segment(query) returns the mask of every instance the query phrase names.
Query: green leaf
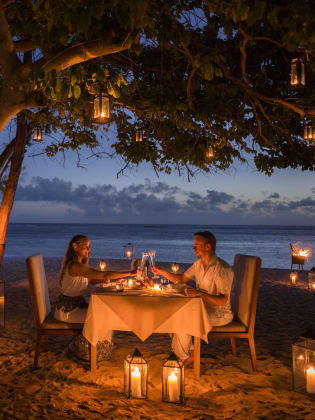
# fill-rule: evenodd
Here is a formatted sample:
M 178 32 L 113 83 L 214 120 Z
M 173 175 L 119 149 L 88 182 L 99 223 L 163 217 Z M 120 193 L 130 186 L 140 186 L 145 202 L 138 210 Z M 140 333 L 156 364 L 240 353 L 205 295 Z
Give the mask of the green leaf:
M 81 89 L 79 85 L 77 84 L 75 84 L 73 88 L 73 94 L 75 98 L 75 99 L 79 99 L 81 95 Z

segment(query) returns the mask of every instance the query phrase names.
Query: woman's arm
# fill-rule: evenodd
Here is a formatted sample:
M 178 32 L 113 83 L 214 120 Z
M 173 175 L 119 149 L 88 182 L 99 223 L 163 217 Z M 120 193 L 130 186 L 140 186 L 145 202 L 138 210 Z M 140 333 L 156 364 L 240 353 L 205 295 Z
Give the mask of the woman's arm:
M 158 266 L 154 266 L 153 268 L 152 266 L 152 271 L 156 274 L 166 277 L 167 279 L 173 283 L 177 284 L 184 283 L 188 282 L 190 279 L 183 274 L 177 274 L 168 272 L 170 271 L 165 270 Z
M 68 271 L 71 276 L 80 276 L 88 278 L 90 284 L 103 283 L 107 283 L 111 279 L 115 279 L 135 274 L 135 272 L 131 272 L 129 271 L 125 272 L 111 271 L 101 271 L 94 269 L 90 267 L 86 264 L 78 263 L 79 262 L 74 262 L 69 264 Z

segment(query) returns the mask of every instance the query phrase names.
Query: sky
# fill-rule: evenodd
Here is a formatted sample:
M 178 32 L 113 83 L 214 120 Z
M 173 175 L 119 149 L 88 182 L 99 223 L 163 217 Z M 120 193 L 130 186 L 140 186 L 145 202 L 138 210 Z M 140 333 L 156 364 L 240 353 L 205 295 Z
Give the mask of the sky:
M 309 225 L 315 225 L 315 173 L 296 170 L 278 170 L 270 177 L 260 173 L 251 165 L 237 163 L 227 171 L 214 174 L 197 174 L 189 183 L 185 175 L 179 177 L 176 172 L 170 175 L 161 175 L 158 179 L 150 164 L 141 164 L 138 168 L 127 171 L 117 178 L 117 174 L 124 165 L 119 158 L 105 159 L 89 158 L 90 152 L 84 151 L 80 161 L 81 168 L 77 166 L 77 157 L 75 152 L 68 152 L 63 160 L 61 156 L 51 159 L 43 155 L 33 156 L 42 152 L 49 139 L 45 137 L 42 144 L 34 144 L 29 150 L 24 162 L 23 169 L 11 217 L 11 222 L 70 223 L 157 223 L 224 224 Z M 6 128 L 0 135 L 1 144 L 11 135 Z

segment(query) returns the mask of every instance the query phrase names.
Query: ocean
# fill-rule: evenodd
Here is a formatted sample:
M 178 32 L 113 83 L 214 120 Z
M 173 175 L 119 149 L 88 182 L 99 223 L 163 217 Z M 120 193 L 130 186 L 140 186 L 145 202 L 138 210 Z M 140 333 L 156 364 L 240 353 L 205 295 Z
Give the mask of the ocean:
M 87 235 L 91 242 L 91 258 L 100 258 L 104 259 L 123 258 L 123 245 L 129 242 L 134 246 L 134 257 L 141 257 L 141 252 L 155 249 L 157 261 L 185 262 L 189 263 L 195 261 L 195 255 L 192 249 L 193 243 L 193 233 L 198 231 L 209 230 L 213 232 L 217 239 L 217 255 L 229 263 L 233 263 L 234 255 L 238 253 L 259 256 L 262 260 L 262 266 L 268 268 L 291 268 L 290 242 L 298 247 L 310 249 L 311 255 L 305 263 L 304 269 L 309 269 L 315 265 L 315 226 L 297 226 L 209 225 L 127 224 L 68 224 L 12 223 L 8 226 L 6 250 L 5 256 L 25 257 L 40 252 L 46 257 L 63 257 L 67 244 L 75 234 Z

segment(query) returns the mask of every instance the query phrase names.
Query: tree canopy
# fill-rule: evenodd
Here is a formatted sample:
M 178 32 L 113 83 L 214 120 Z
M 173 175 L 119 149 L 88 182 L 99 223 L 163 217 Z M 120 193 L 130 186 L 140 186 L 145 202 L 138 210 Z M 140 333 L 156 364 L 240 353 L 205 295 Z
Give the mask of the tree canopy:
M 258 170 L 271 175 L 274 168 L 292 167 L 307 170 L 315 170 L 315 141 L 303 140 L 303 127 L 315 117 L 315 21 L 313 17 L 313 2 L 309 0 L 213 0 L 209 1 L 189 0 L 53 0 L 2 0 L 0 6 L 0 130 L 19 112 L 31 125 L 39 124 L 49 130 L 62 130 L 64 139 L 46 144 L 46 153 L 51 156 L 67 148 L 76 149 L 84 145 L 93 148 L 99 143 L 95 133 L 97 127 L 92 118 L 92 97 L 102 91 L 109 96 L 111 104 L 111 121 L 117 128 L 117 139 L 112 146 L 114 152 L 122 156 L 127 165 L 138 164 L 142 161 L 151 161 L 157 171 L 186 170 L 191 173 L 195 168 L 206 171 L 227 169 L 237 159 L 243 161 L 251 155 Z M 306 87 L 296 88 L 290 87 L 290 63 L 292 58 L 302 58 L 305 64 Z M 213 147 L 214 157 L 210 160 L 204 159 L 207 146 Z M 142 143 L 135 143 L 136 130 L 141 130 L 145 139 Z

